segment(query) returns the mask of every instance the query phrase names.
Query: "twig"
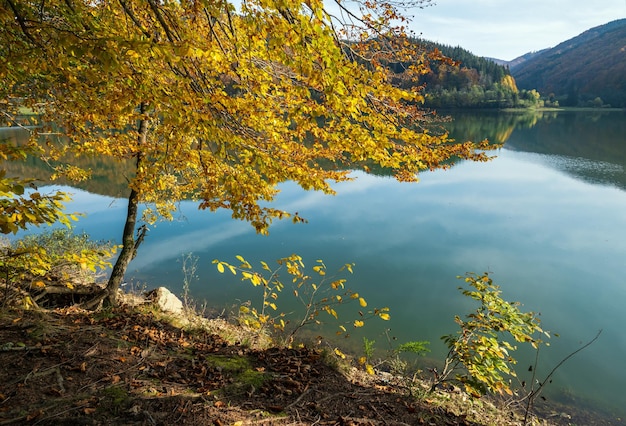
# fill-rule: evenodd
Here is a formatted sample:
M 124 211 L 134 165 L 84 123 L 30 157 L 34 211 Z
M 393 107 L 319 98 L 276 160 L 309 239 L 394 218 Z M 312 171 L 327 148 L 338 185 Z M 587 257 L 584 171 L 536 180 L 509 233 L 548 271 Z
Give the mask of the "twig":
M 382 416 L 381 415 L 376 408 L 372 403 L 368 403 L 369 407 L 373 410 L 377 417 L 379 417 L 383 423 L 383 424 L 387 425 L 388 424 L 384 417 Z
M 5 425 L 16 424 L 19 422 L 26 420 L 28 415 L 24 415 L 19 417 L 2 421 L 0 421 L 0 425 Z
M 18 127 L 29 132 L 31 135 L 32 133 L 31 129 L 29 129 L 21 124 L 13 118 L 13 116 L 4 111 L 1 111 L 2 113 Z
M 113 373 L 116 375 L 121 375 L 138 367 L 145 362 L 145 358 L 141 358 L 139 363 L 133 365 L 126 369 Z M 107 376 L 109 377 L 104 377 L 98 380 L 91 383 L 89 383 L 80 388 L 77 392 L 81 392 L 88 387 L 93 386 L 101 382 L 108 380 L 108 379 L 111 375 Z
M 569 359 L 595 342 L 599 337 L 603 329 L 600 329 L 594 338 L 579 348 L 568 355 L 559 362 L 550 372 L 539 385 L 539 387 L 535 390 L 530 392 L 528 399 L 524 418 L 523 425 L 527 425 L 528 416 L 531 409 L 533 401 L 540 393 L 545 385 L 556 371 L 562 365 Z M 533 375 L 534 378 L 534 372 Z
M 48 375 L 56 372 L 59 371 L 59 366 L 66 364 L 68 362 L 63 362 L 50 367 L 45 370 L 39 372 L 35 372 L 34 370 L 27 374 L 23 381 L 24 385 L 30 378 L 40 377 Z
M 59 368 L 57 367 L 56 366 L 55 370 L 57 377 L 57 383 L 60 389 L 60 392 L 63 393 L 66 391 L 63 384 L 64 380 Z
M 292 407 L 299 404 L 299 403 L 303 398 L 309 391 L 309 385 L 307 384 L 301 395 L 293 402 L 285 407 L 284 410 L 290 409 Z
M 83 404 L 83 405 L 72 407 L 44 418 L 40 419 L 36 422 L 32 424 L 35 425 L 55 417 L 59 417 L 60 415 L 65 414 L 72 411 L 79 410 L 83 408 L 85 408 L 89 406 L 89 404 Z
M 26 351 L 45 350 L 49 349 L 57 345 L 35 346 L 15 346 L 6 344 L 2 346 L 0 346 L 0 352 L 19 351 Z

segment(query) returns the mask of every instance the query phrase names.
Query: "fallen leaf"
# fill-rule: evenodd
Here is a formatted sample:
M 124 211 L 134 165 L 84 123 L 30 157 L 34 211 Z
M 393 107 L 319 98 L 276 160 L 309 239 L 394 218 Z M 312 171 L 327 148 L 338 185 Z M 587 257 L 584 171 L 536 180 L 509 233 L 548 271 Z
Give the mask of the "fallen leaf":
M 43 414 L 43 411 L 41 410 L 37 410 L 35 411 L 30 413 L 26 416 L 26 420 L 29 421 L 31 421 L 39 417 Z
M 87 351 L 84 356 L 87 357 L 93 356 L 98 354 L 98 349 L 97 345 Z

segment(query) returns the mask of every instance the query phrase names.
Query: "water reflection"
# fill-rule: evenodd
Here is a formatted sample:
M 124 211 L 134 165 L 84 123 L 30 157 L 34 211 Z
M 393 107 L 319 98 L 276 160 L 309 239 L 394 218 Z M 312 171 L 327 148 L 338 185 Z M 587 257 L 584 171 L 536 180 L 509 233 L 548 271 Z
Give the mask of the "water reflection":
M 626 111 L 572 112 L 559 112 L 558 111 L 497 113 L 486 111 L 480 113 L 462 112 L 453 114 L 454 120 L 446 125 L 453 137 L 460 139 L 481 140 L 485 138 L 504 145 L 505 149 L 543 155 L 534 157 L 531 161 L 540 161 L 550 167 L 587 182 L 608 185 L 613 185 L 626 190 Z
M 626 322 L 624 268 L 626 253 L 626 199 L 624 171 L 626 164 L 626 122 L 622 113 L 594 115 L 564 113 L 539 117 L 482 114 L 461 116 L 450 130 L 459 139 L 490 138 L 506 142 L 497 159 L 487 164 L 461 163 L 449 171 L 424 174 L 419 185 L 400 184 L 389 178 L 357 174 L 357 181 L 338 185 L 336 198 L 299 190 L 294 184 L 284 184 L 276 207 L 298 212 L 310 221 L 306 225 L 280 221 L 271 227 L 269 237 L 257 236 L 249 225 L 231 220 L 228 212 L 199 212 L 193 203 L 183 203 L 176 221 L 154 226 L 132 265 L 127 279 L 181 290 L 182 275 L 178 261 L 189 250 L 200 258 L 198 283 L 192 287 L 193 296 L 219 307 L 255 297 L 248 286 L 216 272 L 212 259 L 232 260 L 239 253 L 251 261 L 270 260 L 296 252 L 312 263 L 321 257 L 331 270 L 347 262 L 356 262 L 355 274 L 348 281 L 374 305 L 391 307 L 392 323 L 374 322 L 363 330 L 383 345 L 382 333 L 389 326 L 399 341 L 420 339 L 432 341 L 432 358 L 442 359 L 446 349 L 438 337 L 455 331 L 454 315 L 470 311 L 474 306 L 458 294 L 455 276 L 470 271 L 490 271 L 508 299 L 522 301 L 527 309 L 542 312 L 544 327 L 562 334 L 540 355 L 540 374 L 546 374 L 555 364 L 602 328 L 602 339 L 564 365 L 554 377 L 551 399 L 566 393 L 587 398 L 626 417 L 622 404 L 626 370 L 620 367 L 626 354 L 626 339 L 622 327 Z M 78 225 L 96 238 L 117 239 L 121 231 L 125 201 L 112 197 L 103 197 L 72 189 L 75 194 L 70 210 L 89 213 Z M 357 350 L 361 339 L 355 329 L 352 341 Z
M 355 274 L 348 282 L 369 299 L 372 305 L 392 308 L 392 323 L 371 323 L 365 331 L 380 343 L 384 329 L 389 326 L 397 340 L 430 339 L 434 358 L 441 359 L 446 353 L 439 336 L 455 331 L 453 315 L 469 311 L 472 306 L 457 293 L 455 276 L 468 271 L 491 271 L 508 299 L 523 301 L 525 308 L 541 312 L 545 327 L 561 334 L 541 356 L 539 368 L 542 375 L 601 328 L 605 330 L 599 342 L 567 363 L 556 375 L 548 396 L 556 399 L 563 391 L 619 409 L 626 372 L 614 370 L 626 353 L 626 339 L 621 328 L 626 319 L 621 305 L 626 298 L 626 287 L 622 279 L 626 249 L 625 193 L 613 187 L 588 184 L 533 160 L 527 154 L 503 150 L 496 161 L 485 165 L 464 162 L 451 171 L 426 174 L 419 185 L 397 184 L 391 179 L 360 175 L 356 182 L 339 186 L 336 198 L 302 192 L 287 184 L 277 202 L 282 207 L 297 209 L 311 221 L 306 226 L 283 222 L 272 227 L 270 237 L 258 237 L 247 225 L 229 220 L 228 215 L 206 215 L 189 202 L 183 204 L 183 221 L 159 225 L 150 235 L 132 268 L 135 280 L 176 288 L 182 280 L 177 259 L 191 248 L 201 259 L 199 272 L 203 279 L 193 288 L 194 296 L 219 306 L 253 297 L 247 286 L 215 271 L 211 259 L 233 260 L 236 254 L 244 254 L 250 261 L 269 260 L 297 252 L 310 262 L 321 257 L 332 269 L 346 262 L 356 262 Z M 358 350 L 360 335 L 354 330 L 352 342 Z
M 588 182 L 613 185 L 626 190 L 626 114 L 621 111 L 602 114 L 563 113 L 548 121 L 540 121 L 534 126 L 524 131 L 515 132 L 506 145 L 507 149 L 548 155 L 550 161 L 548 165 Z

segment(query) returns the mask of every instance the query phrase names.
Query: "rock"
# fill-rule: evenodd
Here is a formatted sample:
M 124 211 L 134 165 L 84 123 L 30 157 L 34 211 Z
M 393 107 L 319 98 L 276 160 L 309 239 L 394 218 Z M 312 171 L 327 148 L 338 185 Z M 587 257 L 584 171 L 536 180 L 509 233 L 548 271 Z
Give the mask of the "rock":
M 163 312 L 179 315 L 184 315 L 184 307 L 182 301 L 178 298 L 165 287 L 160 287 L 150 293 L 154 301 Z

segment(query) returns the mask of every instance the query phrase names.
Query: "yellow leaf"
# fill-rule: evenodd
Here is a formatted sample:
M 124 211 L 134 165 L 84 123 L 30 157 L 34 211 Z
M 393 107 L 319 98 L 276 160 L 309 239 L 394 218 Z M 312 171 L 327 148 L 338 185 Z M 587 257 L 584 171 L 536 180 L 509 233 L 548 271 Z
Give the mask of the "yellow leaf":
M 364 298 L 360 297 L 362 298 L 359 298 L 359 303 L 361 307 L 366 307 L 367 305 L 367 303 Z
M 223 265 L 221 262 L 217 264 L 217 268 L 220 273 L 224 273 L 225 270 Z
M 373 366 L 369 364 L 367 364 L 365 368 L 367 373 L 371 375 L 375 375 L 375 372 Z
M 380 313 L 379 316 L 381 319 L 386 320 L 384 321 L 390 320 L 390 315 L 387 313 Z
M 364 326 L 364 322 L 360 320 L 355 320 L 354 322 L 354 326 L 358 328 L 358 327 L 362 327 Z
M 334 351 L 336 355 L 343 359 L 347 358 L 346 357 L 346 355 L 341 351 L 337 348 L 335 348 Z

